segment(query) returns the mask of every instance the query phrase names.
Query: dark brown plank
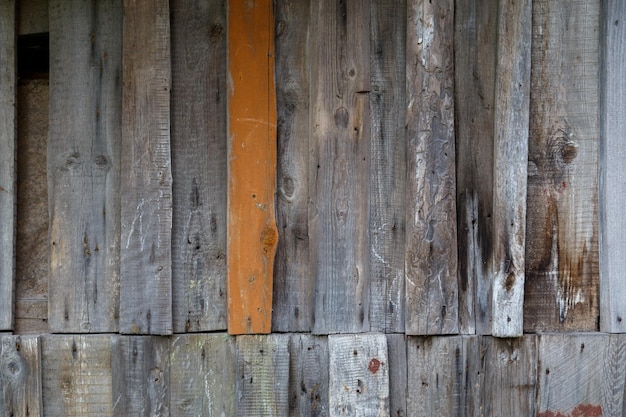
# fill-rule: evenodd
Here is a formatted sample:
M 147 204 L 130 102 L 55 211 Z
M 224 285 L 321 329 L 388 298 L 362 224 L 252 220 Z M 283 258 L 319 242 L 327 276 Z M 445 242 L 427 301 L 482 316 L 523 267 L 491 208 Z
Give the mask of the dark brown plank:
M 401 334 L 386 334 L 387 343 L 389 374 L 389 409 L 391 417 L 403 417 L 407 416 L 407 391 L 408 387 L 407 382 L 408 373 L 407 352 L 407 340 L 405 335 Z
M 320 417 L 329 415 L 329 363 L 328 340 L 326 336 L 316 336 L 308 334 L 291 334 L 289 342 L 289 356 L 290 360 L 289 371 L 289 384 L 288 389 L 289 417 Z
M 39 337 L 35 336 L 0 336 L 0 416 L 42 416 L 41 368 L 41 357 Z

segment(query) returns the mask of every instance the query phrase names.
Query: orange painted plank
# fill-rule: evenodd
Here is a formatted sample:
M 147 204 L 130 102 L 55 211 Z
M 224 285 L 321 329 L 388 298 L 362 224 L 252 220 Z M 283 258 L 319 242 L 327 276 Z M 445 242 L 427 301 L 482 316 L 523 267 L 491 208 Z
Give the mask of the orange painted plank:
M 228 291 L 228 332 L 234 334 L 269 333 L 271 329 L 271 320 L 273 265 L 278 236 L 274 215 L 274 203 L 276 156 L 276 112 L 274 82 L 273 12 L 271 0 L 235 0 L 229 2 L 228 33 L 229 85 L 229 137 L 230 141 L 228 199 L 228 248 L 227 269 Z

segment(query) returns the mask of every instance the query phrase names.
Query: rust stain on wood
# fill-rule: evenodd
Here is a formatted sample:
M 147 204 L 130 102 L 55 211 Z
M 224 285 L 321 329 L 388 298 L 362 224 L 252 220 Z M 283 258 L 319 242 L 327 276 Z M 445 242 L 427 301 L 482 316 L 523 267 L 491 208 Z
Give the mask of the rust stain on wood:
M 600 417 L 603 415 L 601 405 L 581 404 L 573 409 L 570 413 L 565 413 L 558 411 L 547 411 L 538 413 L 536 417 Z

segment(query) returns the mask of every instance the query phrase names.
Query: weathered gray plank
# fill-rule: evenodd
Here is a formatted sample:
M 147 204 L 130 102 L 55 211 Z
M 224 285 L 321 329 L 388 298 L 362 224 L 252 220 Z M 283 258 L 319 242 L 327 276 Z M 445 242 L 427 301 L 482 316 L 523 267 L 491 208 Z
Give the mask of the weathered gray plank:
M 41 356 L 39 340 L 38 336 L 2 336 L 0 342 L 0 415 L 17 417 L 28 416 L 42 416 L 41 376 Z
M 135 416 L 150 417 L 161 416 L 166 417 L 170 415 L 169 393 L 170 381 L 170 343 L 168 338 L 156 336 L 113 336 L 110 349 L 111 353 L 110 371 L 112 375 L 112 393 L 109 401 L 112 406 L 112 416 Z
M 309 188 L 310 199 L 309 216 L 310 258 L 311 273 L 315 282 L 314 333 L 359 332 L 369 330 L 369 312 L 370 254 L 368 226 L 369 222 L 370 124 L 369 104 L 370 78 L 370 8 L 355 0 L 325 0 L 312 3 L 311 18 L 311 90 L 311 122 Z
M 407 378 L 408 374 L 407 351 L 407 344 L 405 335 L 401 334 L 387 334 L 388 365 L 389 369 L 389 409 L 391 417 L 403 417 L 407 416 Z
M 111 335 L 46 335 L 41 337 L 42 365 L 42 380 L 43 416 L 112 416 Z
M 49 292 L 49 327 L 51 332 L 81 333 L 86 332 L 114 332 L 118 329 L 120 224 L 119 214 L 121 107 L 122 0 L 112 0 L 96 2 L 67 2 L 60 0 L 50 0 L 50 10 L 50 93 L 48 153 L 48 188 L 51 242 Z
M 404 265 L 406 181 L 406 132 L 405 127 L 406 105 L 405 99 L 406 85 L 406 1 L 386 0 L 370 2 L 371 12 L 370 101 L 371 136 L 370 199 L 370 269 L 371 273 L 369 318 L 371 331 L 392 332 L 404 332 L 404 306 L 405 292 Z
M 288 400 L 289 404 L 289 417 L 320 417 L 329 415 L 329 364 L 328 341 L 326 336 L 317 336 L 305 334 L 291 334 L 289 342 L 289 355 L 290 359 L 289 372 Z
M 227 174 L 226 99 L 226 9 L 224 0 L 201 1 L 187 0 L 171 0 L 172 66 L 171 131 L 173 190 L 172 259 L 172 287 L 174 332 L 193 332 L 226 329 L 226 196 Z
M 456 333 L 458 329 L 458 305 L 455 182 L 454 87 L 454 57 L 453 53 L 454 17 L 454 0 L 438 0 L 434 2 L 422 0 L 408 0 L 407 50 L 406 54 L 407 100 L 407 157 L 406 228 L 406 333 L 419 335 Z
M 121 163 L 124 180 L 121 185 L 122 206 L 121 211 L 121 260 L 120 329 L 121 333 L 146 334 L 172 334 L 171 236 L 172 218 L 172 187 L 170 145 L 170 34 L 169 0 L 147 1 L 126 0 L 124 4 L 123 51 L 123 76 L 122 159 Z
M 19 0 L 17 6 L 17 31 L 18 35 L 41 33 L 49 32 L 49 0 Z
M 328 336 L 329 356 L 329 380 L 329 416 L 389 416 L 389 365 L 386 336 L 382 334 L 359 334 L 357 335 L 332 335 Z
M 623 214 L 626 191 L 626 150 L 624 146 L 626 127 L 626 82 L 624 75 L 626 64 L 626 2 L 617 0 L 610 0 L 602 3 L 602 24 L 601 101 L 600 115 L 601 127 L 601 150 L 599 162 L 601 171 L 600 184 L 600 253 L 601 257 L 600 278 L 600 330 L 609 332 L 622 333 L 626 332 L 626 282 L 623 278 L 623 273 L 626 269 L 626 259 L 623 255 L 626 251 L 626 218 Z
M 275 68 L 278 127 L 276 220 L 280 236 L 275 257 L 272 330 L 277 331 L 310 331 L 313 323 L 313 298 L 314 280 L 310 278 L 309 258 L 308 209 L 309 184 L 308 180 L 309 132 L 309 57 L 310 2 L 282 0 L 275 3 L 276 36 L 275 41 Z
M 188 335 L 172 336 L 170 348 L 170 402 L 171 414 L 175 416 L 205 416 L 210 417 L 233 416 L 235 403 L 235 338 L 224 334 L 196 334 Z
M 241 336 L 237 337 L 236 382 L 236 406 L 235 415 L 244 417 L 267 416 L 288 416 L 289 352 L 289 335 L 270 334 L 272 335 L 261 335 Z
M 524 327 L 527 331 L 550 330 L 595 330 L 598 325 L 598 140 L 600 132 L 598 124 L 599 26 L 600 0 L 534 0 L 533 5 L 532 73 L 531 88 L 527 212 L 526 270 Z

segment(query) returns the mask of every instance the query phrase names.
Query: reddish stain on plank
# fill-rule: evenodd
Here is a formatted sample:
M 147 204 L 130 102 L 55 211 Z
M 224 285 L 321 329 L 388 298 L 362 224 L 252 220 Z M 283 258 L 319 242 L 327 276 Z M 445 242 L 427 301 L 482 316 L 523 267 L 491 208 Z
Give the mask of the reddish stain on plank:
M 368 366 L 368 370 L 374 374 L 379 370 L 381 363 L 378 359 L 374 358 L 372 359 L 371 359 Z
M 537 414 L 536 417 L 602 417 L 602 409 L 600 405 L 580 404 L 573 409 L 570 413 L 563 413 L 559 411 L 548 411 L 542 412 Z

